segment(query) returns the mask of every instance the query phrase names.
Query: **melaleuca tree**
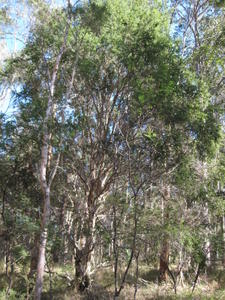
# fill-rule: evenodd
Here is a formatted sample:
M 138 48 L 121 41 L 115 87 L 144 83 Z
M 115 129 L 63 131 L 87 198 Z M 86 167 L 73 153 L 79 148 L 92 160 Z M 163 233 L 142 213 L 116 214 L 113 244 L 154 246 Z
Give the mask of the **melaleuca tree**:
M 73 88 L 74 92 L 74 99 L 71 103 L 74 110 L 74 122 L 77 126 L 77 130 L 69 147 L 70 151 L 75 146 L 71 157 L 73 164 L 68 171 L 77 174 L 85 201 L 81 204 L 88 221 L 80 227 L 81 232 L 77 244 L 77 260 L 87 267 L 94 239 L 93 235 L 97 206 L 102 202 L 114 179 L 122 172 L 123 152 L 126 148 L 126 141 L 134 140 L 138 134 L 146 138 L 149 142 L 149 156 L 145 159 L 151 161 L 151 168 L 159 170 L 158 166 L 162 167 L 158 173 L 167 173 L 179 163 L 179 157 L 192 150 L 196 146 L 202 154 L 206 153 L 219 138 L 219 124 L 212 113 L 211 105 L 208 101 L 209 97 L 204 83 L 196 76 L 191 67 L 188 69 L 179 54 L 173 46 L 165 25 L 160 27 L 155 19 L 161 16 L 159 11 L 155 10 L 154 15 L 147 9 L 146 14 L 142 15 L 145 4 L 136 3 L 133 7 L 124 2 L 119 8 L 115 2 L 111 8 L 111 1 L 103 5 L 97 2 L 89 7 L 87 11 L 82 11 L 82 18 L 90 20 L 90 15 L 101 11 L 102 22 L 93 28 L 88 22 L 86 28 L 87 32 L 83 40 L 84 49 L 81 58 L 78 58 L 78 66 Z M 83 287 L 88 284 L 88 275 L 85 269 L 78 266 L 80 280 Z M 121 14 L 123 20 L 113 24 Z M 147 19 L 151 17 L 150 22 L 142 21 L 142 17 Z M 115 26 L 114 33 L 109 29 Z M 153 182 L 156 175 L 151 174 Z M 88 231 L 88 237 L 83 233 Z
M 143 10 L 146 4 L 135 4 L 134 8 L 127 3 L 119 6 L 114 3 L 109 2 L 104 6 L 92 5 L 87 13 L 98 10 L 103 11 L 106 16 L 100 28 L 92 28 L 87 24 L 87 33 L 84 39 L 84 54 L 78 62 L 77 75 L 74 82 L 74 116 L 75 123 L 78 128 L 73 140 L 74 146 L 72 157 L 74 170 L 77 174 L 82 188 L 86 205 L 84 214 L 87 218 L 77 244 L 81 244 L 76 252 L 78 262 L 84 266 L 77 266 L 78 272 L 76 277 L 81 277 L 81 286 L 85 287 L 88 283 L 88 274 L 84 267 L 90 259 L 90 255 L 93 244 L 93 225 L 96 216 L 95 212 L 103 195 L 107 192 L 113 180 L 120 172 L 121 164 L 117 165 L 122 157 L 126 140 L 134 139 L 137 134 L 147 135 L 153 130 L 154 143 L 151 147 L 152 154 L 149 150 L 153 164 L 166 158 L 167 154 L 166 149 L 179 127 L 174 125 L 180 122 L 181 129 L 179 136 L 183 135 L 182 127 L 192 112 L 189 96 L 194 101 L 194 87 L 185 83 L 189 80 L 180 67 L 181 61 L 173 49 L 166 26 L 160 28 L 156 19 L 160 17 L 160 12 L 154 11 L 154 15 L 148 8 L 143 16 Z M 109 29 L 113 26 L 117 26 L 114 33 Z M 123 23 L 117 19 L 121 14 L 123 18 Z M 158 137 L 162 137 L 159 143 L 155 142 Z M 142 21 L 142 16 L 150 22 Z M 158 157 L 159 149 L 163 153 Z M 171 159 L 171 166 L 175 163 Z M 88 236 L 83 235 L 88 231 Z M 169 84 L 167 78 L 170 78 Z
M 156 19 L 160 17 L 160 13 L 156 11 L 151 12 L 146 3 L 135 3 L 133 8 L 128 2 L 120 3 L 107 1 L 107 3 L 96 3 L 86 8 L 81 16 L 85 22 L 85 17 L 89 20 L 91 15 L 101 12 L 102 22 L 93 28 L 88 22 L 84 28 L 87 33 L 84 37 L 81 54 L 78 59 L 78 66 L 72 90 L 74 96 L 70 106 L 75 110 L 73 119 L 75 130 L 73 138 L 68 144 L 70 151 L 68 157 L 69 166 L 68 173 L 75 173 L 79 181 L 79 185 L 83 195 L 79 208 L 82 213 L 77 234 L 75 263 L 76 267 L 76 275 L 79 288 L 84 289 L 89 283 L 89 276 L 88 272 L 94 241 L 95 220 L 99 209 L 116 178 L 122 170 L 122 155 L 126 146 L 126 136 L 130 139 L 135 135 L 141 119 L 134 122 L 130 113 L 131 107 L 130 102 L 135 92 L 133 84 L 139 77 L 144 76 L 144 68 L 141 74 L 144 63 L 142 56 L 146 48 L 154 41 L 152 53 L 150 49 L 146 63 L 150 65 L 156 57 L 157 51 L 167 43 L 166 29 L 158 27 Z M 143 22 L 146 17 L 150 22 Z M 110 31 L 112 27 L 116 27 L 114 31 Z M 146 38 L 148 45 L 143 42 Z M 130 54 L 126 56 L 129 48 Z M 145 8 L 146 12 L 142 15 Z M 150 30 L 151 34 L 147 35 Z

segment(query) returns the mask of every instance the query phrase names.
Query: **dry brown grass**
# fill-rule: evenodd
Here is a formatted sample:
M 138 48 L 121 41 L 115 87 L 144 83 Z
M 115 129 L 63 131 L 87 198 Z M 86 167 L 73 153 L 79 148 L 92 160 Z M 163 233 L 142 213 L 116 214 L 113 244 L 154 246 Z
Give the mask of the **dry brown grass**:
M 136 300 L 151 300 L 155 299 L 164 300 L 182 299 L 187 300 L 199 300 L 204 299 L 217 300 L 225 300 L 225 270 L 219 270 L 215 271 L 210 274 L 201 276 L 195 290 L 194 294 L 191 293 L 191 285 L 186 282 L 183 286 L 177 286 L 177 295 L 174 294 L 172 282 L 158 286 L 157 277 L 158 273 L 156 269 L 151 269 L 147 266 L 140 266 L 140 277 L 138 281 L 138 290 Z M 42 300 L 112 300 L 114 292 L 114 280 L 112 268 L 106 268 L 99 270 L 93 275 L 92 286 L 82 295 L 77 294 L 72 286 L 69 287 L 69 283 L 66 279 L 56 275 L 53 279 L 53 284 L 51 294 L 49 291 L 49 283 L 48 276 L 45 277 L 45 286 Z M 134 282 L 135 284 L 134 270 L 131 269 L 126 281 L 126 285 L 124 287 L 118 300 L 130 300 L 134 299 Z M 15 297 L 8 298 L 9 300 L 20 299 L 26 299 L 22 297 L 22 290 L 25 290 L 25 283 L 21 282 L 21 276 L 15 274 L 12 295 L 15 294 Z M 7 287 L 7 278 L 2 274 L 0 277 L 0 300 L 6 299 L 1 291 Z M 69 268 L 61 269 L 60 268 L 56 270 L 60 275 L 70 273 L 72 279 L 72 272 Z M 119 275 L 120 279 L 122 276 L 122 271 Z
M 200 277 L 198 284 L 194 293 L 191 293 L 191 286 L 187 284 L 177 287 L 177 295 L 174 294 L 172 282 L 158 286 L 157 281 L 157 270 L 150 270 L 146 267 L 142 267 L 140 271 L 140 279 L 138 282 L 138 290 L 136 298 L 138 300 L 154 300 L 152 299 L 167 300 L 179 299 L 188 300 L 201 300 L 205 299 L 216 300 L 225 300 L 225 291 L 223 287 L 225 283 L 225 271 L 222 271 L 218 274 L 214 274 L 210 277 L 204 275 Z M 94 276 L 93 280 L 99 284 L 93 284 L 87 293 L 81 296 L 76 294 L 72 291 L 63 298 L 56 298 L 62 300 L 112 300 L 113 298 L 114 287 L 113 285 L 114 279 L 112 269 L 108 268 L 103 270 L 99 270 Z M 127 279 L 127 283 L 121 293 L 119 300 L 130 300 L 134 299 L 134 278 L 131 271 Z

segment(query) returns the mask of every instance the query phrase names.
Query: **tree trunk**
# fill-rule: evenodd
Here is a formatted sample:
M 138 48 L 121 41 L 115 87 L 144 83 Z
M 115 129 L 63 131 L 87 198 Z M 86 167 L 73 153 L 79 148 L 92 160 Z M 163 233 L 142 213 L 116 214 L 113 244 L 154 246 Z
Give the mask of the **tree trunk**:
M 29 274 L 29 278 L 33 278 L 34 275 L 37 269 L 38 259 L 38 251 L 39 247 L 40 235 L 37 233 L 36 232 L 34 239 L 31 251 L 30 269 Z
M 161 252 L 160 257 L 159 277 L 159 283 L 167 281 L 168 274 L 169 258 L 169 237 L 168 233 L 164 233 L 163 236 Z M 170 188 L 169 186 L 165 186 L 162 195 L 162 220 L 163 224 L 164 224 L 168 223 L 169 219 L 169 204 L 170 192 Z
M 225 267 L 225 216 L 223 216 L 221 221 L 222 237 L 222 251 L 223 249 L 222 262 L 223 266 Z
M 85 289 L 89 287 L 90 283 L 90 274 L 91 260 L 92 254 L 94 247 L 94 236 L 95 218 L 94 209 L 89 207 L 88 212 L 88 219 L 84 224 L 81 235 L 78 242 L 76 246 L 75 261 L 75 273 L 76 287 L 79 292 L 83 292 Z
M 159 283 L 167 281 L 168 274 L 169 256 L 169 240 L 166 236 L 163 242 L 160 258 L 159 278 Z
M 211 220 L 209 212 L 208 204 L 206 201 L 204 209 L 204 217 L 209 226 L 206 228 L 205 233 L 206 231 L 205 243 L 205 247 L 204 251 L 206 256 L 206 263 L 207 267 L 211 267 L 212 262 L 211 259 L 211 255 L 212 247 L 210 239 L 210 234 L 211 234 L 210 230 L 211 226 Z M 207 189 L 206 186 L 205 189 Z M 205 176 L 206 178 L 206 175 Z
M 80 250 L 78 249 L 76 250 L 75 261 L 75 267 L 76 272 L 75 274 L 77 291 L 82 292 L 87 288 L 89 287 L 90 283 L 90 269 L 91 251 L 93 250 L 90 250 L 87 244 L 85 247 Z
M 38 253 L 39 247 L 40 235 L 37 233 L 36 232 L 34 239 L 31 251 L 30 268 L 30 270 L 28 276 L 29 280 L 29 284 L 28 293 L 31 294 L 33 290 L 34 286 L 34 278 L 37 268 L 38 261 L 38 257 L 39 251 Z
M 40 300 L 41 298 L 42 291 L 43 285 L 44 269 L 45 265 L 45 253 L 47 240 L 48 232 L 48 227 L 50 212 L 50 189 L 51 188 L 47 187 L 46 188 L 44 199 L 44 209 L 42 217 L 42 223 L 40 237 L 40 241 L 38 258 L 36 282 L 34 299 L 36 300 Z

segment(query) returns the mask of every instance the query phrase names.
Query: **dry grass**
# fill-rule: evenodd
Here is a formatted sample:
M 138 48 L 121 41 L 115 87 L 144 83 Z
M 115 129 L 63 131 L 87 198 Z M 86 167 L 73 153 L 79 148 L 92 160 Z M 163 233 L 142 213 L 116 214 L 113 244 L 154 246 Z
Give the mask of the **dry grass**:
M 225 270 L 218 270 L 207 275 L 201 276 L 195 291 L 193 295 L 191 292 L 191 286 L 186 283 L 186 284 L 177 288 L 177 296 L 174 293 L 172 282 L 158 286 L 157 281 L 158 272 L 154 269 L 149 269 L 148 265 L 140 268 L 140 277 L 138 281 L 138 290 L 136 298 L 138 300 L 151 300 L 155 299 L 168 300 L 178 299 L 191 300 L 205 299 L 216 300 L 225 300 Z M 91 287 L 82 295 L 77 294 L 72 286 L 70 286 L 68 280 L 59 276 L 54 276 L 52 279 L 53 283 L 51 292 L 49 292 L 49 279 L 47 275 L 45 278 L 45 291 L 41 300 L 109 300 L 113 299 L 114 289 L 114 280 L 112 268 L 106 268 L 98 271 L 94 274 Z M 132 268 L 127 278 L 126 284 L 118 300 L 130 300 L 134 299 L 134 285 L 135 279 Z M 12 296 L 9 300 L 20 299 L 25 299 L 22 295 L 22 290 L 25 290 L 25 282 L 22 282 L 20 274 L 15 274 Z M 73 277 L 71 268 L 61 268 L 59 267 L 53 270 L 60 275 L 69 274 L 71 278 Z M 2 275 L 0 277 L 0 292 L 7 287 L 7 280 L 6 276 Z M 0 293 L 0 300 L 5 300 L 4 293 Z M 122 275 L 121 272 L 119 275 L 120 279 Z M 17 296 L 13 297 L 13 292 Z
M 190 285 L 177 286 L 177 295 L 174 294 L 172 282 L 158 286 L 157 279 L 158 271 L 153 269 L 151 270 L 146 266 L 141 268 L 140 273 L 140 279 L 138 282 L 138 291 L 136 297 L 137 300 L 154 300 L 152 299 L 167 300 L 181 299 L 188 300 L 204 300 L 202 299 L 211 300 L 225 300 L 225 271 L 220 271 L 220 272 L 207 277 L 205 275 L 201 277 L 194 293 L 192 294 Z M 86 294 L 79 296 L 72 291 L 62 298 L 56 298 L 62 300 L 109 300 L 113 299 L 114 286 L 113 285 L 114 279 L 112 269 L 108 268 L 103 270 L 99 270 L 94 276 L 94 282 L 98 282 L 98 285 L 94 284 L 92 286 Z M 130 300 L 134 299 L 134 278 L 131 271 L 127 279 L 127 283 L 121 293 L 119 300 Z

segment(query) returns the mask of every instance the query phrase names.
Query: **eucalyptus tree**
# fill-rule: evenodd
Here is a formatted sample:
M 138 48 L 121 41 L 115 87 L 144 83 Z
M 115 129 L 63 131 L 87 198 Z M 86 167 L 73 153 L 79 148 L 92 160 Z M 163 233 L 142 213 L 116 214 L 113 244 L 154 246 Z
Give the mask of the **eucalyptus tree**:
M 61 71 L 60 67 L 63 55 L 66 49 L 68 36 L 71 24 L 70 13 L 70 9 L 51 12 L 48 11 L 47 6 L 44 6 L 44 10 L 39 11 L 39 20 L 42 19 L 42 24 L 37 23 L 35 27 L 31 33 L 30 38 L 21 54 L 12 61 L 9 68 L 11 72 L 16 72 L 17 76 L 17 84 L 21 86 L 21 91 L 17 94 L 17 98 L 20 99 L 19 104 L 20 112 L 26 119 L 28 126 L 39 130 L 38 135 L 39 139 L 36 142 L 40 150 L 40 162 L 35 176 L 38 178 L 43 199 L 43 210 L 41 220 L 40 241 L 37 266 L 37 271 L 35 293 L 35 299 L 40 299 L 42 290 L 45 261 L 45 253 L 48 231 L 48 227 L 50 215 L 50 200 L 51 186 L 59 164 L 61 141 L 60 132 L 57 136 L 53 136 L 54 128 L 57 120 L 57 124 L 62 124 L 64 117 L 62 111 L 62 102 L 63 98 L 61 89 L 58 88 L 58 83 Z M 51 18 L 46 21 L 46 17 L 48 13 L 52 14 Z

